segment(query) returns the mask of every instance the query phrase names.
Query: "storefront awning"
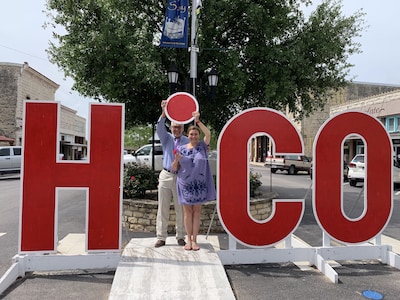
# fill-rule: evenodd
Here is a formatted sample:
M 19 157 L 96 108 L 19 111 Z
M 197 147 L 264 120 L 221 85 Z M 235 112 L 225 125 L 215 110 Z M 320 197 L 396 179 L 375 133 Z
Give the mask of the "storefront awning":
M 62 146 L 70 146 L 85 147 L 86 149 L 87 145 L 85 144 L 72 143 L 68 142 L 62 141 L 60 142 L 64 145 Z
M 3 142 L 8 142 L 13 143 L 15 140 L 14 139 L 3 136 L 0 136 L 0 141 Z

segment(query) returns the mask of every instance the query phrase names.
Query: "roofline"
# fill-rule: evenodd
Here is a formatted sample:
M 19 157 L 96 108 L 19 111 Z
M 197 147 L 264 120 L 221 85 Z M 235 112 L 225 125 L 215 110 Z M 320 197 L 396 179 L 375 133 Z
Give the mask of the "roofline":
M 353 81 L 351 81 L 350 84 L 365 85 L 382 86 L 392 87 L 396 87 L 400 88 L 400 84 L 387 84 L 383 83 L 369 82 Z
M 25 62 L 22 64 L 6 62 L 0 62 L 0 66 L 7 66 L 16 67 L 21 69 L 21 71 L 25 70 L 31 72 L 35 74 L 39 77 L 50 83 L 56 90 L 61 86 L 55 82 L 35 69 L 29 66 L 30 65 L 26 62 Z

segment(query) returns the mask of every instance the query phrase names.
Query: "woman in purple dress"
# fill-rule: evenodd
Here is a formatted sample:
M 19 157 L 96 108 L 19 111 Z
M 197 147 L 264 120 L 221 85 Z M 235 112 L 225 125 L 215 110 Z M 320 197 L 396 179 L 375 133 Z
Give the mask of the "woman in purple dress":
M 189 143 L 178 147 L 175 155 L 175 159 L 171 166 L 173 170 L 178 171 L 177 182 L 178 199 L 179 203 L 183 205 L 184 211 L 184 222 L 187 235 L 187 242 L 185 246 L 185 250 L 192 250 L 196 251 L 200 249 L 197 243 L 197 237 L 200 226 L 201 204 L 208 201 L 215 200 L 216 196 L 215 188 L 212 173 L 207 158 L 207 154 L 212 132 L 199 120 L 200 114 L 194 111 L 193 115 L 197 126 L 189 126 L 188 133 Z M 204 135 L 204 140 L 200 140 L 201 130 Z

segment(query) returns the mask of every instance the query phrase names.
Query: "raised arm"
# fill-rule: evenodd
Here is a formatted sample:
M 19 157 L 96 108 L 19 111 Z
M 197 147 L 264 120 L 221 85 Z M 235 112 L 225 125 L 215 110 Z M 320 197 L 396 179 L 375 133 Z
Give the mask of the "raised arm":
M 204 142 L 208 145 L 210 144 L 211 138 L 211 131 L 199 120 L 200 116 L 200 113 L 198 112 L 193 112 L 193 117 L 196 119 L 194 120 L 196 124 L 202 131 L 204 135 Z
M 162 100 L 161 105 L 162 110 L 161 117 L 164 118 L 166 117 L 165 110 L 165 109 L 167 102 L 166 100 Z
M 157 123 L 156 130 L 158 136 L 163 145 L 164 144 L 168 138 L 168 133 L 165 126 L 166 115 L 165 112 L 166 100 L 163 100 L 161 103 L 162 112 L 160 117 Z

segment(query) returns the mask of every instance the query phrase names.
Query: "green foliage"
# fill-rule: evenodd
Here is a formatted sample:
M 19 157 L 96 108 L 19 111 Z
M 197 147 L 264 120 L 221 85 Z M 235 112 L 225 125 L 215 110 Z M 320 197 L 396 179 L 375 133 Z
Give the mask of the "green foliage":
M 341 1 L 324 1 L 306 20 L 300 8 L 300 3 L 305 1 L 254 1 L 250 0 L 238 1 L 234 0 L 218 1 L 207 1 L 201 16 L 201 26 L 200 49 L 225 49 L 225 51 L 205 51 L 201 53 L 202 62 L 216 61 L 221 75 L 221 84 L 217 89 L 217 102 L 212 110 L 207 110 L 207 118 L 219 123 L 212 126 L 219 129 L 226 121 L 226 107 L 231 107 L 231 114 L 252 107 L 268 107 L 285 112 L 289 110 L 295 118 L 300 119 L 312 112 L 321 109 L 330 93 L 346 85 L 346 77 L 351 66 L 347 61 L 348 56 L 359 52 L 359 44 L 352 40 L 362 31 L 362 13 L 358 12 L 349 17 L 342 16 Z M 224 107 L 219 107 L 220 101 L 224 101 Z
M 133 127 L 125 130 L 124 135 L 124 147 L 130 149 L 137 149 L 142 146 L 149 143 L 149 139 L 151 138 L 152 134 L 152 128 L 149 126 L 135 126 Z
M 346 61 L 350 55 L 360 52 L 360 45 L 354 41 L 363 28 L 362 10 L 347 18 L 341 12 L 342 0 L 326 0 L 306 19 L 299 4 L 309 5 L 310 0 L 257 0 L 209 0 L 204 2 L 199 17 L 198 42 L 200 49 L 198 63 L 198 78 L 204 80 L 204 71 L 215 65 L 221 76 L 216 92 L 215 101 L 211 101 L 206 93 L 199 92 L 197 96 L 200 106 L 203 121 L 219 133 L 231 117 L 244 109 L 255 107 L 268 107 L 282 111 L 289 110 L 295 118 L 300 119 L 323 107 L 330 93 L 346 85 L 346 78 L 352 65 Z M 166 71 L 174 61 L 180 71 L 181 86 L 188 75 L 190 61 L 187 49 L 162 48 L 158 46 L 165 10 L 166 0 L 135 1 L 119 0 L 47 0 L 48 24 L 66 31 L 62 33 L 53 32 L 56 42 L 52 42 L 48 51 L 51 61 L 56 64 L 75 81 L 74 88 L 83 95 L 111 102 L 122 102 L 126 104 L 126 128 L 139 124 L 149 124 L 159 117 L 161 100 L 167 98 L 169 92 Z
M 255 193 L 258 188 L 262 185 L 262 183 L 260 179 L 263 176 L 259 173 L 254 172 L 251 168 L 250 173 L 250 192 L 250 196 L 253 197 L 255 196 Z
M 145 165 L 139 165 L 136 163 L 125 166 L 124 170 L 123 185 L 124 183 L 123 194 L 123 198 L 127 199 L 138 198 L 145 198 L 145 194 L 147 190 L 152 190 L 157 189 L 158 179 L 157 174 Z

